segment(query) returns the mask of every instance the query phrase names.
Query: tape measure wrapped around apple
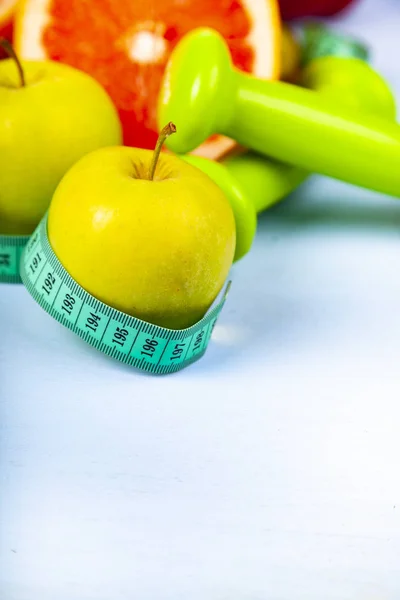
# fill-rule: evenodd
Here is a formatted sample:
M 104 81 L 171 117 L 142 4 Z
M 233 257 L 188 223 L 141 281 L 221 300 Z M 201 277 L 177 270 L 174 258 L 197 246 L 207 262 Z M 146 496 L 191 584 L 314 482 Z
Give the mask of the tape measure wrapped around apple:
M 93 346 L 121 361 L 146 371 L 161 374 L 177 371 L 200 357 L 205 351 L 215 323 L 224 303 L 227 290 L 217 299 L 224 286 L 234 257 L 236 236 L 234 216 L 227 198 L 218 186 L 204 173 L 172 154 L 159 154 L 165 138 L 176 131 L 170 122 L 161 132 L 154 154 L 147 150 L 120 146 L 98 150 L 82 158 L 65 175 L 54 194 L 48 213 L 27 245 L 21 260 L 21 277 L 30 294 L 51 315 Z

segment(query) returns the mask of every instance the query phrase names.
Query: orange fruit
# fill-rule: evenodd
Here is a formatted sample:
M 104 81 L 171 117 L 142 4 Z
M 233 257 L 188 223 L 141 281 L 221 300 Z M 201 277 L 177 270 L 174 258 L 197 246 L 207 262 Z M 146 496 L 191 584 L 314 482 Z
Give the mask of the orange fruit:
M 23 0 L 17 15 L 14 41 L 17 51 L 22 58 L 35 59 L 49 58 L 67 63 L 92 75 L 104 86 L 117 107 L 123 126 L 125 144 L 146 148 L 154 148 L 156 140 L 156 105 L 161 77 L 170 53 L 180 39 L 190 30 L 199 26 L 213 27 L 223 35 L 229 45 L 234 63 L 240 68 L 263 78 L 271 79 L 279 77 L 280 47 L 280 24 L 277 0 L 42 0 Z M 232 147 L 233 142 L 215 135 L 200 149 L 203 155 L 216 158 Z
M 6 38 L 10 41 L 12 37 L 13 25 L 13 18 L 16 6 L 18 0 L 0 0 L 0 38 Z M 0 48 L 0 58 L 6 55 Z

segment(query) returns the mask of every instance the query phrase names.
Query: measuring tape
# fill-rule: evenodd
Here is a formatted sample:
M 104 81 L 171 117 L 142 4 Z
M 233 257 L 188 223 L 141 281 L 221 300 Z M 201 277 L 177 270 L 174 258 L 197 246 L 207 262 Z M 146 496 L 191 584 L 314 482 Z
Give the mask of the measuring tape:
M 369 51 L 366 45 L 352 37 L 344 35 L 328 28 L 319 23 L 310 23 L 298 29 L 301 39 L 302 54 L 301 61 L 303 66 L 315 59 L 326 56 L 332 56 L 346 58 L 357 58 L 366 62 L 369 60 Z
M 178 371 L 200 358 L 205 352 L 215 324 L 224 304 L 230 285 L 230 281 L 217 304 L 196 324 L 184 330 L 171 330 L 148 323 L 117 310 L 103 303 L 84 290 L 67 272 L 56 256 L 50 245 L 47 235 L 47 214 L 37 228 L 26 246 L 21 259 L 20 272 L 23 283 L 32 296 L 41 307 L 61 324 L 67 327 L 91 345 L 107 355 L 141 370 L 157 374 L 165 374 Z
M 0 282 L 13 283 L 20 283 L 21 281 L 19 270 L 20 261 L 23 250 L 29 239 L 29 236 L 16 236 L 0 235 Z

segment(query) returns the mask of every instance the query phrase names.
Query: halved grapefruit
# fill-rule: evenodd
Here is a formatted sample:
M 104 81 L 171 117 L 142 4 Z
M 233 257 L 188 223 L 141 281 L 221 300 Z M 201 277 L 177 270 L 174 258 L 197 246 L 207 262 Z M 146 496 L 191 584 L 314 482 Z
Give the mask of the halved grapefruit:
M 271 79 L 279 77 L 280 45 L 280 24 L 277 0 L 22 0 L 16 19 L 14 42 L 18 53 L 24 58 L 36 59 L 49 58 L 67 63 L 92 75 L 104 86 L 118 108 L 123 127 L 125 144 L 153 149 L 156 141 L 156 105 L 161 77 L 171 51 L 184 34 L 198 26 L 211 26 L 223 35 L 229 45 L 234 63 L 240 68 L 263 78 Z M 233 142 L 215 135 L 201 149 L 201 155 L 216 158 L 232 148 Z

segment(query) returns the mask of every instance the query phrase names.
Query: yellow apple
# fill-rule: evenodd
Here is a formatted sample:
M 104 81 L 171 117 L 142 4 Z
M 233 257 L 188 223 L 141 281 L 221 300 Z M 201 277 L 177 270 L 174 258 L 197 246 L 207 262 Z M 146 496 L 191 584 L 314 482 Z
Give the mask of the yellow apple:
M 30 234 L 34 229 L 47 209 L 56 187 L 67 170 L 82 156 L 98 148 L 121 144 L 121 128 L 117 113 L 109 97 L 100 85 L 89 76 L 68 66 L 50 61 L 25 61 L 18 63 L 11 58 L 0 62 L 0 234 Z
M 120 147 L 98 150 L 82 158 L 63 178 L 52 199 L 48 219 L 48 237 L 53 250 L 70 275 L 86 290 L 100 300 L 115 308 L 146 321 L 172 329 L 185 328 L 197 322 L 206 312 L 222 288 L 232 263 L 235 249 L 235 221 L 229 202 L 221 190 L 207 175 L 174 155 L 161 154 L 154 174 L 158 153 L 136 148 Z

